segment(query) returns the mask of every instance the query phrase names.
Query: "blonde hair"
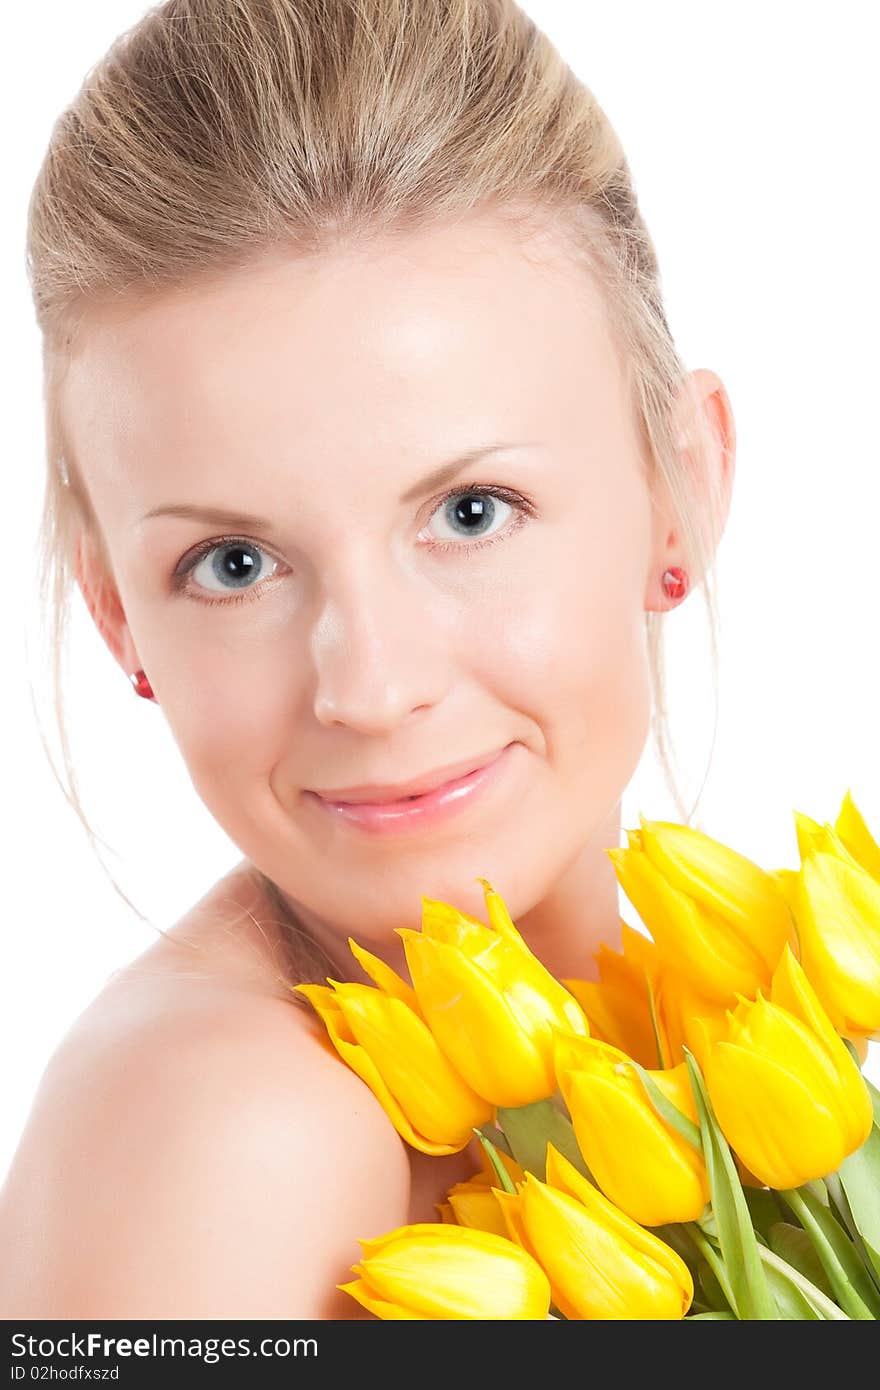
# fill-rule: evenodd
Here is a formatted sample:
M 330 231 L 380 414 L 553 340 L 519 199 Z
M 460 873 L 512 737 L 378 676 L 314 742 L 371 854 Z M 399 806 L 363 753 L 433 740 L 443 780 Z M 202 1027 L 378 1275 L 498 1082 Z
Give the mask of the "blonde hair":
M 26 264 L 42 340 L 47 467 L 40 533 L 40 587 L 52 672 L 52 689 L 67 787 L 43 741 L 57 779 L 95 847 L 97 838 L 83 809 L 62 706 L 62 670 L 79 535 L 86 532 L 106 561 L 106 549 L 66 435 L 58 404 L 59 388 L 79 323 L 94 306 L 124 297 L 136 302 L 247 264 L 275 246 L 308 256 L 336 244 L 450 221 L 475 211 L 492 209 L 524 228 L 537 216 L 549 220 L 600 287 L 624 372 L 651 487 L 662 486 L 671 502 L 688 569 L 706 598 L 717 716 L 717 612 L 712 587 L 715 538 L 707 535 L 691 470 L 703 473 L 703 490 L 715 488 L 706 432 L 698 419 L 685 466 L 670 409 L 686 374 L 664 314 L 657 261 L 619 140 L 595 98 L 526 14 L 511 0 L 166 0 L 116 39 L 55 123 L 29 202 Z M 662 612 L 645 613 L 653 696 L 651 733 L 681 820 L 690 821 L 677 785 L 666 701 Z

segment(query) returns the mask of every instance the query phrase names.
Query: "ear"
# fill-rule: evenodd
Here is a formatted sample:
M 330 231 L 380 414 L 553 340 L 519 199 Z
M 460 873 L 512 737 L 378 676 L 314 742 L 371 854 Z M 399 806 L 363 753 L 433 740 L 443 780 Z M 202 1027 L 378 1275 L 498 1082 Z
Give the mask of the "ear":
M 141 666 L 115 584 L 95 540 L 85 533 L 81 533 L 77 544 L 75 572 L 78 585 L 97 628 L 117 662 L 129 676 Z
M 736 432 L 732 408 L 724 384 L 712 370 L 701 368 L 688 373 L 679 390 L 672 412 L 673 428 L 683 462 L 689 473 L 697 497 L 699 526 L 709 541 L 710 559 L 715 553 L 728 518 L 735 471 Z M 688 568 L 691 588 L 703 577 L 692 569 L 693 562 L 687 555 L 672 518 L 673 513 L 667 500 L 656 507 L 653 554 L 645 605 L 646 609 L 663 610 L 674 606 L 675 600 L 668 599 L 661 586 L 662 573 L 670 566 Z

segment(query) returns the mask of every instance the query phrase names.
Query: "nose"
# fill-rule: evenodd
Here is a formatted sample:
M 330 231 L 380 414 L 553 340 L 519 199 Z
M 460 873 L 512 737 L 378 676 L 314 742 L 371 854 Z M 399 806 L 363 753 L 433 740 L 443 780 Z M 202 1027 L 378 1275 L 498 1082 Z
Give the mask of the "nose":
M 441 596 L 422 579 L 396 568 L 389 559 L 379 560 L 373 550 L 325 590 L 325 599 L 313 629 L 311 645 L 315 674 L 314 714 L 324 725 L 343 725 L 367 734 L 388 732 L 416 711 L 439 702 L 450 688 L 453 659 L 448 629 L 449 615 L 444 609 Z

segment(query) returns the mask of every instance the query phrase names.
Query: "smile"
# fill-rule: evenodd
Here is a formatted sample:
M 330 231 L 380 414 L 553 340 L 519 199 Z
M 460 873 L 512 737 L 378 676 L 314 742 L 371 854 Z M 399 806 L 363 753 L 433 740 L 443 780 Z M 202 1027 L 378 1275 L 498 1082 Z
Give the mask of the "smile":
M 397 800 L 380 802 L 351 802 L 326 800 L 312 791 L 304 792 L 305 799 L 322 814 L 334 816 L 337 820 L 367 833 L 385 835 L 409 832 L 443 824 L 472 804 L 485 792 L 499 781 L 512 761 L 516 743 L 511 743 L 483 766 L 421 794 L 403 797 Z

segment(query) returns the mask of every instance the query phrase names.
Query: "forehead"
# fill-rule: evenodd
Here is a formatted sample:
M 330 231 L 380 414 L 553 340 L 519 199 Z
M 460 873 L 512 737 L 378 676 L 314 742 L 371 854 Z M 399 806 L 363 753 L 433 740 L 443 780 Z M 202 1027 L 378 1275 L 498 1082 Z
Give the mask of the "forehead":
M 478 442 L 472 433 L 523 430 L 527 438 L 558 405 L 559 392 L 619 392 L 620 372 L 597 285 L 551 228 L 525 235 L 504 221 L 476 218 L 362 245 L 308 256 L 280 250 L 204 283 L 144 302 L 108 305 L 85 317 L 61 390 L 61 409 L 71 453 L 90 490 L 125 481 L 127 491 L 154 478 L 164 487 L 188 464 L 216 465 L 220 457 L 301 469 L 312 453 L 319 469 L 336 448 L 356 466 L 389 449 L 422 459 L 464 433 L 466 446 Z

